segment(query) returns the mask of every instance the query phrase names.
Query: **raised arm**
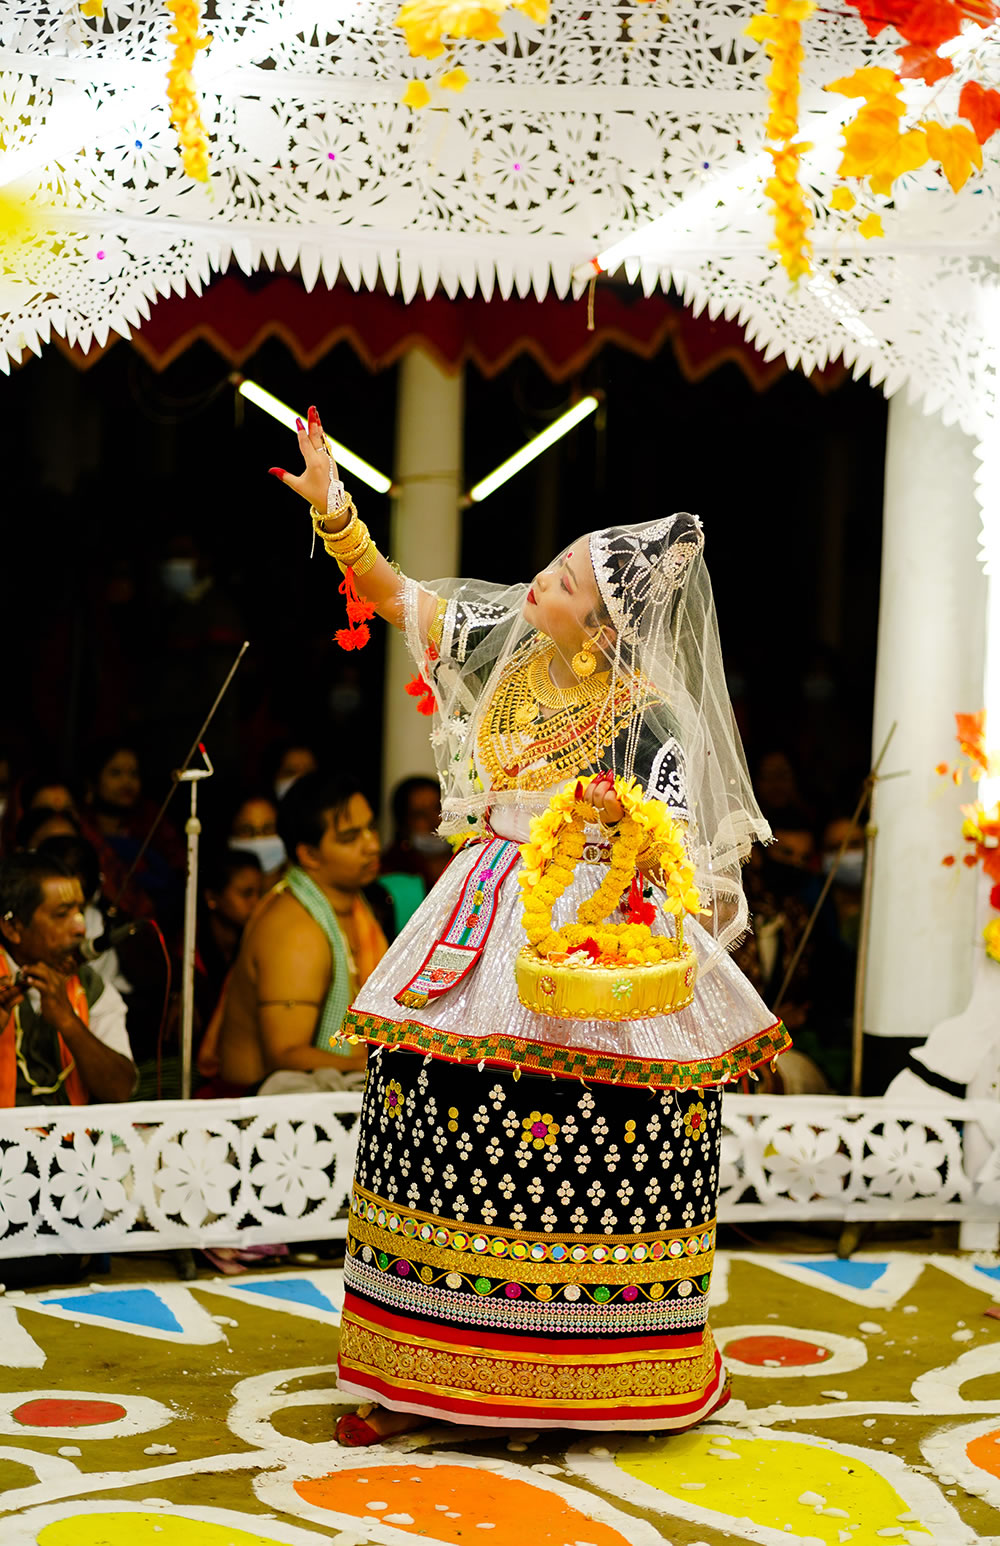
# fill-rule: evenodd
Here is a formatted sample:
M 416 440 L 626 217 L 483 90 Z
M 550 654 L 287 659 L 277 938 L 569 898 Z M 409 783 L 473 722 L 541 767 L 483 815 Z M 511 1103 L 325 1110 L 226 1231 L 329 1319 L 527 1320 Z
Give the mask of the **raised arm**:
M 403 598 L 405 579 L 373 545 L 364 541 L 367 530 L 359 520 L 351 499 L 340 480 L 337 467 L 329 452 L 318 412 L 314 406 L 308 409 L 308 427 L 297 420 L 297 437 L 304 464 L 302 473 L 295 475 L 281 468 L 271 468 L 270 472 L 310 503 L 315 528 L 328 550 L 345 567 L 352 566 L 358 591 L 372 604 L 383 619 L 397 628 L 405 626 Z M 430 627 L 437 599 L 428 591 L 421 595 L 421 625 Z

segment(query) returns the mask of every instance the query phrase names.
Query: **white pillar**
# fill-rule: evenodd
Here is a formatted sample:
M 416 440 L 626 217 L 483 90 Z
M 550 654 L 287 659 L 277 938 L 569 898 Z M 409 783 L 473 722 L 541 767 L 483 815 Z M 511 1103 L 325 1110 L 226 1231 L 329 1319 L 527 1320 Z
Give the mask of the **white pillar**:
M 460 551 L 460 516 L 458 501 L 462 491 L 463 379 L 461 372 L 449 376 L 419 348 L 406 353 L 400 365 L 397 410 L 395 481 L 401 490 L 394 501 L 390 530 L 389 556 L 412 578 L 434 580 L 457 575 Z M 387 802 L 394 786 L 404 777 L 417 773 L 434 774 L 434 760 L 428 741 L 429 720 L 418 713 L 415 700 L 403 690 L 416 671 L 401 633 L 393 628 L 389 637 L 385 684 L 383 763 L 383 796 Z
M 961 431 L 905 402 L 901 393 L 890 401 L 886 461 L 882 571 L 873 739 L 876 755 L 893 721 L 898 724 L 882 773 L 908 770 L 907 775 L 880 783 L 876 794 L 876 839 L 865 1028 L 876 1035 L 924 1037 L 941 1021 L 959 1014 L 970 998 L 976 942 L 976 883 L 963 866 L 941 867 L 943 855 L 962 852 L 960 805 L 976 797 L 973 785 L 958 789 L 934 773 L 935 764 L 957 758 L 953 714 L 982 707 L 987 583 L 977 556 L 978 510 L 975 502 L 973 442 Z

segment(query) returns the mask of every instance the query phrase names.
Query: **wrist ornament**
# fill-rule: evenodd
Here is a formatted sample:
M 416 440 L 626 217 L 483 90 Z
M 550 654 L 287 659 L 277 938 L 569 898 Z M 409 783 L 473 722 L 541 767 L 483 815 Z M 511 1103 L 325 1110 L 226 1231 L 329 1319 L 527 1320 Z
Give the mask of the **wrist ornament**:
M 351 496 L 346 494 L 343 500 L 334 510 L 323 512 L 310 505 L 310 513 L 315 531 L 320 537 L 333 536 L 342 536 L 352 528 L 359 520 L 358 513 Z M 342 520 L 345 515 L 350 515 L 344 527 L 336 528 L 328 524 Z

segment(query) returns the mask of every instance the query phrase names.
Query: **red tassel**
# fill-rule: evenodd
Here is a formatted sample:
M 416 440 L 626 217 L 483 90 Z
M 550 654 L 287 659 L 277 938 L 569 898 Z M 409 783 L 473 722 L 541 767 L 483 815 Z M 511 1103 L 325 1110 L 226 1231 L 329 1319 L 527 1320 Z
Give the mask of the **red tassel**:
M 348 628 L 338 630 L 335 634 L 335 642 L 346 651 L 361 649 L 370 641 L 370 631 L 366 625 L 375 614 L 375 605 L 359 594 L 353 569 L 349 567 L 345 572 L 344 579 L 339 588 L 339 593 L 345 596 L 348 624 Z
M 407 694 L 419 700 L 416 706 L 419 713 L 426 716 L 432 715 L 437 710 L 437 704 L 432 688 L 420 675 L 416 675 L 404 686 Z
M 601 955 L 600 947 L 592 937 L 588 937 L 582 944 L 569 947 L 567 954 L 583 952 L 587 954 L 595 962 L 599 960 Z
M 642 884 L 638 876 L 634 874 L 627 899 L 628 910 L 626 920 L 627 924 L 642 924 L 651 925 L 656 918 L 656 909 L 655 905 L 644 900 Z

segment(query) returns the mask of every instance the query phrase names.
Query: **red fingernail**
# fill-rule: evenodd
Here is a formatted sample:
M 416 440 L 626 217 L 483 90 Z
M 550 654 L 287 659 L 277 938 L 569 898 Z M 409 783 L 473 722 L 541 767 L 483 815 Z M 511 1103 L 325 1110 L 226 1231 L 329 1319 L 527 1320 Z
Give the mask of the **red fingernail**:
M 283 480 L 286 474 L 284 469 L 277 467 L 272 467 L 268 469 L 269 473 L 281 480 Z
M 310 405 L 308 412 L 309 419 L 314 419 L 319 417 L 316 407 L 314 405 Z
M 305 426 L 300 418 L 296 417 L 295 423 L 296 425 L 296 429 L 300 432 L 305 432 Z

